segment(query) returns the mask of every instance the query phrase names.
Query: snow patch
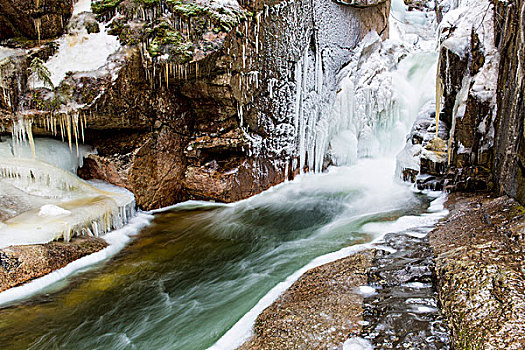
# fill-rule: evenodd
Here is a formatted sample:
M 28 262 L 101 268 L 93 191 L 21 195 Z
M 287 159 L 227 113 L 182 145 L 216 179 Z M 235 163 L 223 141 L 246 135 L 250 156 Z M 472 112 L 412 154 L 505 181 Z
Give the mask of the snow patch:
M 62 216 L 71 215 L 71 211 L 66 210 L 58 206 L 49 204 L 41 207 L 38 216 Z
M 356 293 L 366 298 L 369 297 L 373 296 L 377 294 L 377 292 L 375 288 L 370 286 L 361 286 L 356 289 Z
M 363 338 L 358 337 L 354 337 L 345 341 L 343 345 L 343 350 L 374 350 L 373 346 L 370 341 L 367 340 Z

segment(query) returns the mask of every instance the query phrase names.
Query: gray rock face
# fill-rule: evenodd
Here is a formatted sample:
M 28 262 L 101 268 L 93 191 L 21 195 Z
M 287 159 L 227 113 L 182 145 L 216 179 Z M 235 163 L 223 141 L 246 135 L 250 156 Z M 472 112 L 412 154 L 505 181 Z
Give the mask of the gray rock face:
M 517 198 L 521 203 L 525 203 L 525 138 L 524 131 L 525 105 L 524 98 L 525 84 L 524 80 L 525 72 L 525 41 L 525 1 L 519 0 L 511 2 L 496 1 L 496 18 L 497 40 L 501 55 L 501 59 L 498 84 L 498 110 L 496 124 L 498 128 L 495 145 L 495 160 L 494 167 L 499 191 Z
M 442 89 L 442 105 L 440 117 L 450 128 L 447 145 L 449 154 L 447 164 L 449 168 L 445 184 L 446 190 L 485 190 L 494 188 L 493 177 L 490 170 L 492 166 L 492 154 L 495 132 L 494 118 L 496 111 L 496 84 L 499 61 L 499 57 L 494 40 L 494 9 L 492 4 L 473 2 L 456 10 L 447 2 L 441 9 L 450 9 L 449 13 L 442 13 L 443 19 L 440 25 L 440 68 L 439 73 Z M 488 24 L 483 26 L 474 26 L 481 21 Z

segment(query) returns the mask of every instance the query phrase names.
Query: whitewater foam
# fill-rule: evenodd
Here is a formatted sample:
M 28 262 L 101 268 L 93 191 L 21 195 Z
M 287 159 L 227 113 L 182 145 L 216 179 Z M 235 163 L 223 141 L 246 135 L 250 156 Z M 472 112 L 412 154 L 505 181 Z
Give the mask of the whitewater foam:
M 212 346 L 207 350 L 225 350 L 237 348 L 249 339 L 252 334 L 253 326 L 258 316 L 277 299 L 282 293 L 288 289 L 307 271 L 317 267 L 349 256 L 358 253 L 367 249 L 376 248 L 376 244 L 380 244 L 387 233 L 394 232 L 398 232 L 401 228 L 405 231 L 412 229 L 434 225 L 448 214 L 447 210 L 442 207 L 447 195 L 443 194 L 430 204 L 429 208 L 433 208 L 433 212 L 426 213 L 426 215 L 414 216 L 407 220 L 403 220 L 404 217 L 392 222 L 380 226 L 368 226 L 373 229 L 367 233 L 372 234 L 373 241 L 369 243 L 361 244 L 344 248 L 338 251 L 321 256 L 313 260 L 308 264 L 291 275 L 285 280 L 279 283 L 272 289 L 247 313 L 228 331 Z M 441 205 L 442 211 L 436 211 Z M 365 231 L 367 224 L 362 228 Z

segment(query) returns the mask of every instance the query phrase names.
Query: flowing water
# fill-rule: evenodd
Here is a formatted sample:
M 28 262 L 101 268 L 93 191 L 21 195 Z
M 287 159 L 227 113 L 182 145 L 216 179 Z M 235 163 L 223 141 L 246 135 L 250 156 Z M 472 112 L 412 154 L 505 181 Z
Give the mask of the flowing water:
M 395 163 L 393 155 L 399 150 L 419 108 L 432 97 L 434 64 L 435 56 L 423 53 L 406 59 L 392 74 L 377 82 L 377 89 L 383 88 L 383 81 L 394 81 L 393 86 L 384 87 L 385 108 L 369 107 L 368 102 L 377 101 L 377 96 L 359 92 L 353 83 L 344 82 L 338 100 L 341 106 L 366 104 L 366 123 L 357 109 L 338 110 L 336 137 L 329 133 L 322 146 L 331 149 L 342 166 L 329 169 L 328 173 L 299 176 L 296 180 L 278 186 L 250 199 L 229 205 L 211 203 L 189 202 L 155 214 L 151 224 L 141 228 L 124 250 L 109 259 L 62 279 L 61 275 L 50 275 L 56 282 L 32 295 L 31 283 L 21 292 L 14 288 L 11 294 L 0 293 L 0 349 L 205 349 L 215 344 L 214 349 L 232 349 L 247 337 L 257 314 L 308 268 L 346 255 L 355 247 L 379 239 L 395 227 L 431 226 L 441 216 L 427 212 L 431 198 L 394 181 Z M 120 231 L 109 235 L 110 249 L 90 261 L 99 261 L 112 254 L 129 240 L 128 234 Z M 391 103 L 392 93 L 396 91 L 404 96 Z M 139 219 L 149 221 L 151 216 L 139 213 Z M 389 143 L 386 150 L 373 146 Z M 385 75 L 392 68 L 385 62 Z M 404 88 L 400 82 L 407 82 L 410 89 Z M 360 82 L 350 73 L 347 78 Z M 377 158 L 356 159 L 373 155 Z M 359 146 L 368 151 L 359 153 Z M 337 135 L 342 142 L 335 142 Z
M 84 273 L 75 275 L 30 299 L 0 309 L 0 344 L 7 349 L 44 349 L 51 348 L 80 349 L 204 349 L 213 344 L 276 285 L 318 256 L 339 250 L 348 246 L 369 241 L 378 235 L 377 230 L 366 230 L 369 222 L 391 222 L 404 215 L 419 215 L 428 208 L 429 198 L 393 181 L 393 161 L 386 159 L 368 159 L 350 167 L 335 168 L 327 174 L 303 176 L 250 199 L 233 205 L 187 203 L 156 215 L 151 225 L 143 229 L 130 245 L 112 259 Z

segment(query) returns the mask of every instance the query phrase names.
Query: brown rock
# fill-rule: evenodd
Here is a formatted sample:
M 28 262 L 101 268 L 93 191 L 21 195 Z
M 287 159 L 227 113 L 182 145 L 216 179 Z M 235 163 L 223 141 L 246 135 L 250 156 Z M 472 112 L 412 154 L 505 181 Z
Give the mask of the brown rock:
M 68 21 L 72 14 L 73 8 L 73 0 L 0 0 L 0 40 L 21 36 L 32 39 L 43 39 L 55 37 L 62 34 Z
M 355 288 L 367 284 L 367 272 L 370 267 L 375 251 L 367 251 L 309 270 L 297 281 L 276 301 L 259 315 L 254 328 L 255 336 L 238 349 L 240 350 L 257 349 L 338 349 L 349 337 L 359 335 L 362 327 L 358 322 L 363 320 L 362 315 L 363 297 L 355 292 Z
M 108 244 L 103 240 L 99 238 L 87 237 L 77 237 L 68 242 L 58 241 L 40 245 L 14 246 L 2 249 L 0 249 L 0 292 L 53 272 L 82 257 L 93 253 L 105 248 Z
M 525 241 L 520 233 L 525 224 L 525 209 L 507 196 L 498 198 L 480 195 L 463 197 L 454 195 L 449 198 L 448 206 L 451 211 L 449 217 L 430 233 L 429 240 L 435 255 L 435 272 L 442 311 L 447 317 L 452 333 L 453 348 L 464 349 L 522 349 L 525 345 L 525 279 L 522 266 L 525 259 Z

